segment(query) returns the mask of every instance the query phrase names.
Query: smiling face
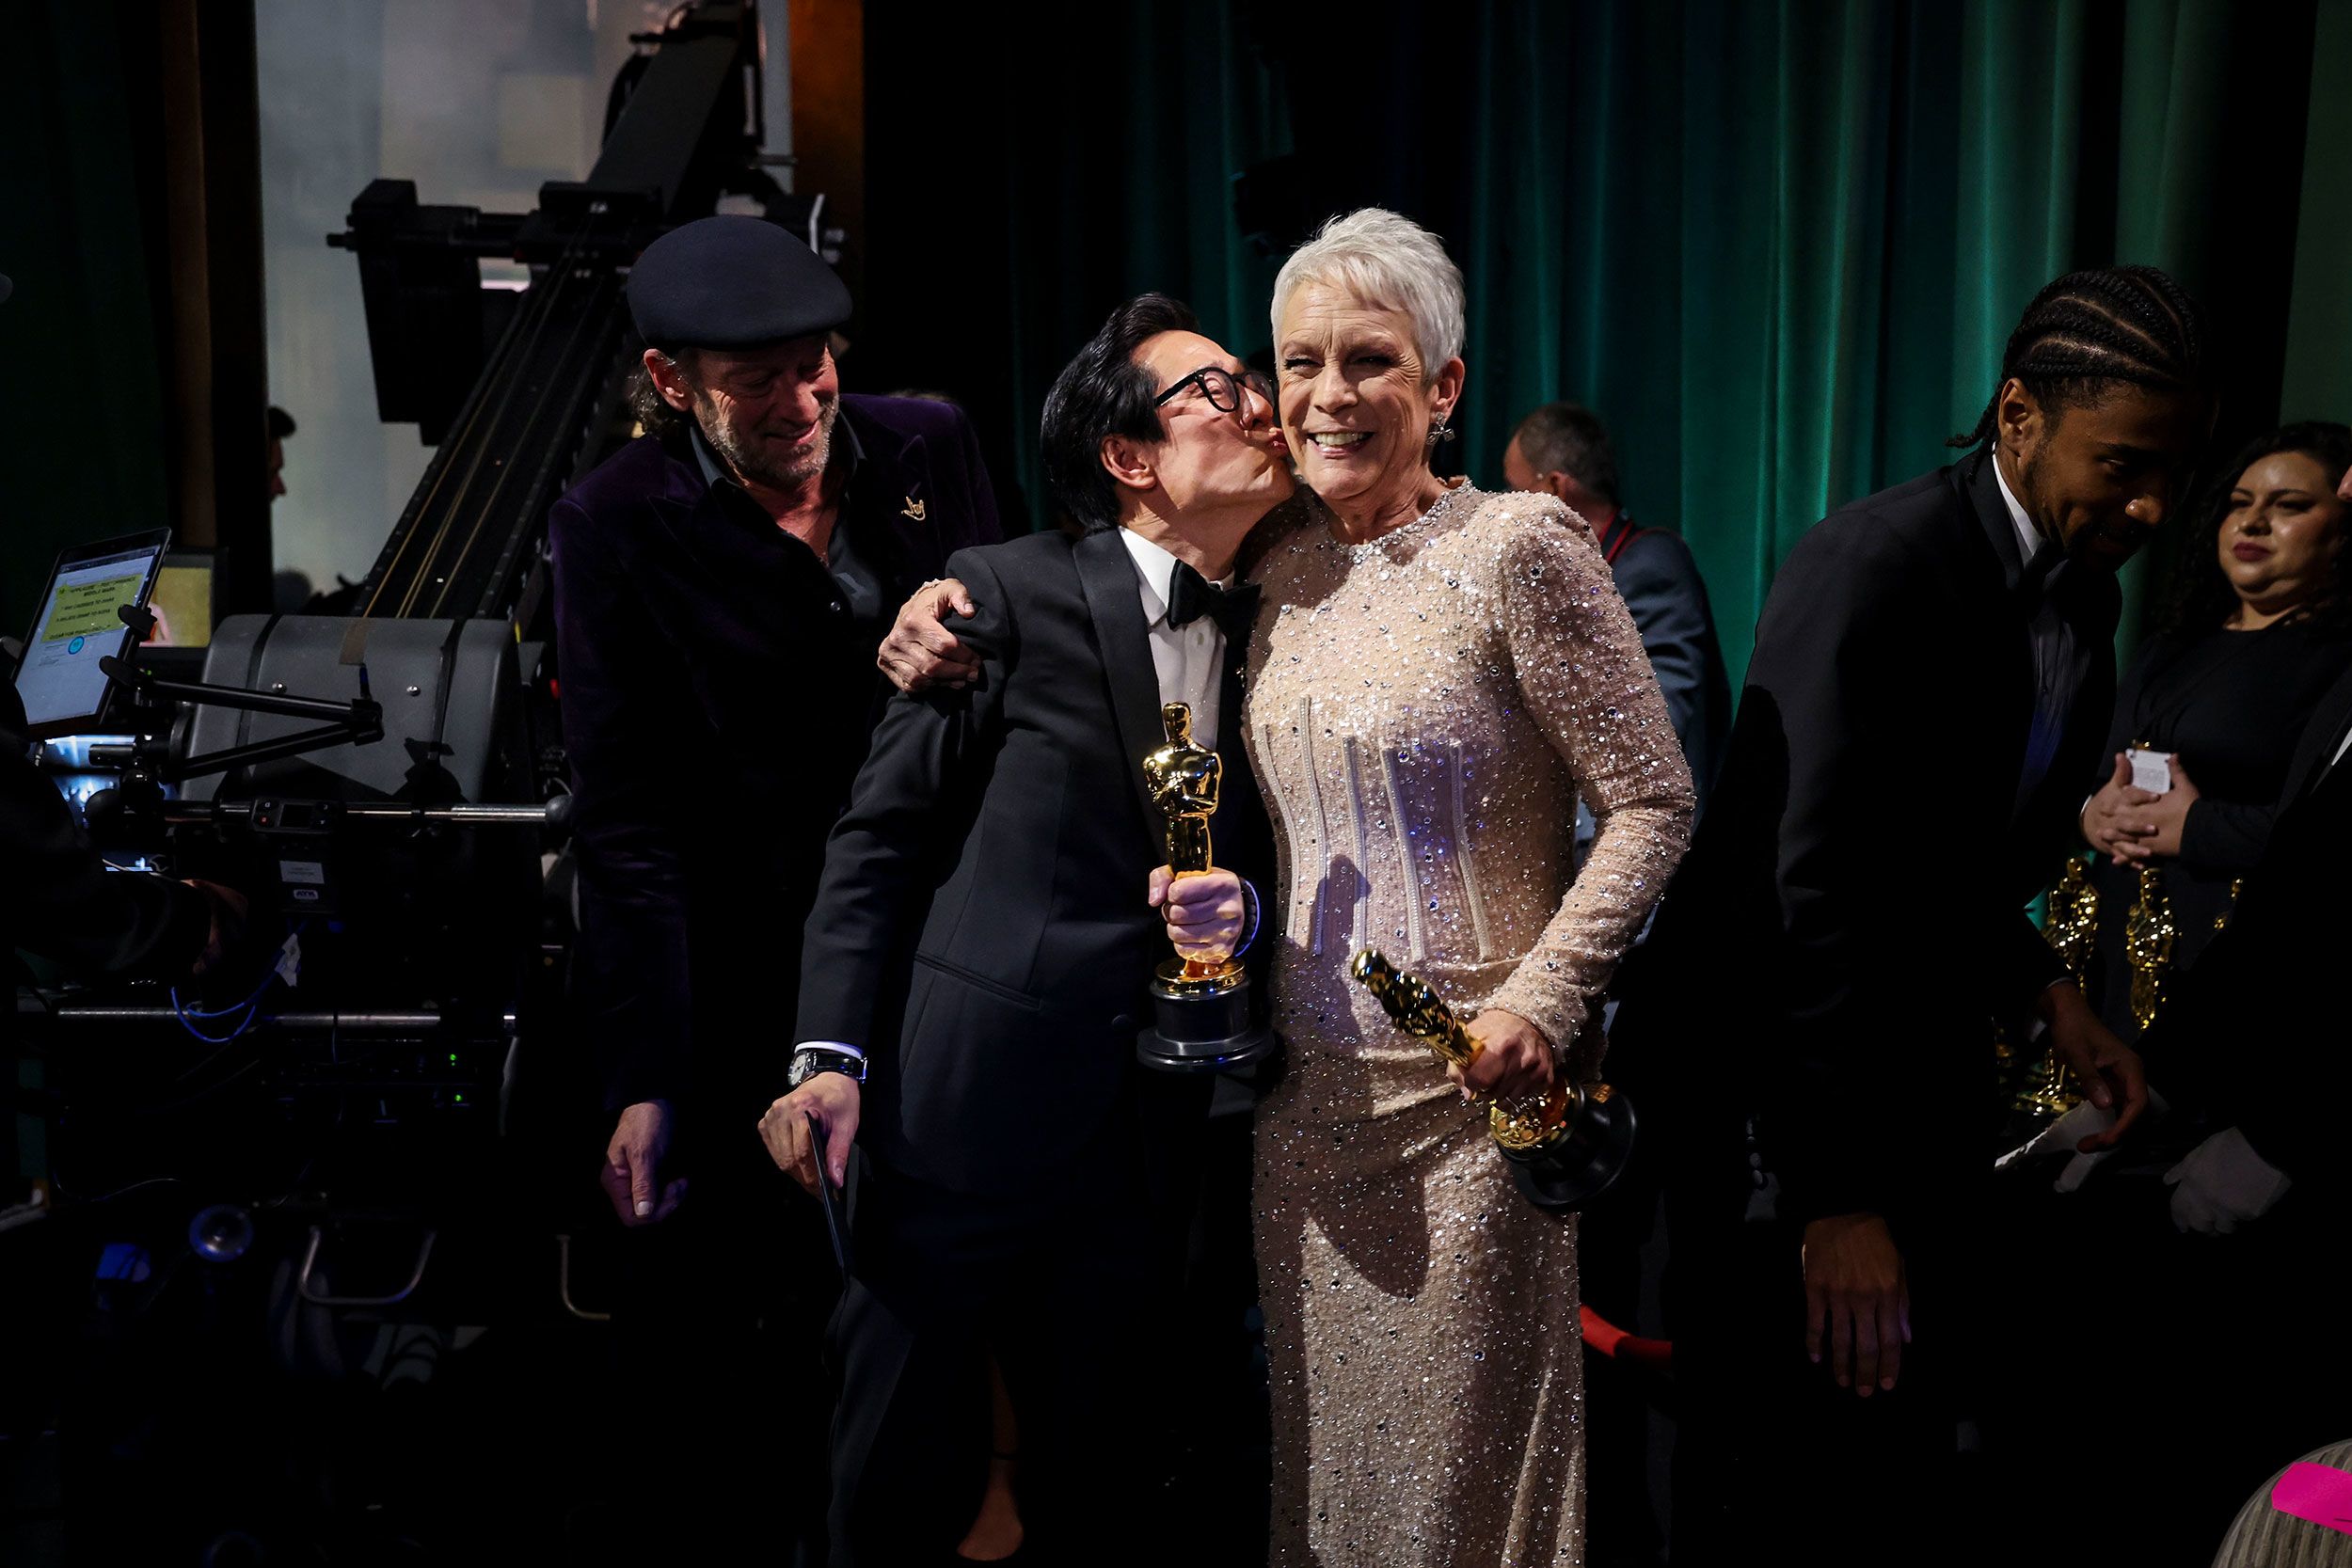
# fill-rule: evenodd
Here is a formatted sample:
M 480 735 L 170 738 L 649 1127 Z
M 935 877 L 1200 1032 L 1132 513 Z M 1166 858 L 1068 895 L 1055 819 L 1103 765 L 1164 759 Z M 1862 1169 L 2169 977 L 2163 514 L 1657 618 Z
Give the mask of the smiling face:
M 1412 321 L 1404 311 L 1366 302 L 1345 289 L 1310 281 L 1295 289 L 1284 306 L 1276 349 L 1282 425 L 1302 478 L 1328 503 L 1367 502 L 1403 494 L 1418 486 L 1428 473 L 1426 435 L 1459 396 L 1464 368 L 1459 358 L 1432 369 L 1419 357 Z
M 830 453 L 830 435 L 838 411 L 838 377 L 825 333 L 747 350 L 696 349 L 680 367 L 648 351 L 647 365 L 666 403 L 695 420 L 711 447 L 743 480 L 779 489 L 806 483 L 823 471 Z
M 1997 404 L 1996 436 L 2010 464 L 2018 499 L 2044 537 L 2057 540 L 2075 561 L 2110 571 L 2120 567 L 2151 538 L 2186 490 L 2197 447 L 2210 430 L 2210 413 L 2199 399 L 2121 383 L 2093 402 L 2046 409 L 2014 378 L 2003 386 Z
M 2244 604 L 2263 614 L 2276 614 L 2308 602 L 2330 591 L 2344 543 L 2349 507 L 2333 490 L 2329 475 L 2317 458 L 2302 451 L 2283 451 L 2261 458 L 2239 474 L 2217 533 L 2218 564 Z
M 1157 396 L 1203 368 L 1221 368 L 1233 377 L 1242 396 L 1240 409 L 1217 409 L 1199 381 L 1184 386 L 1158 408 L 1163 439 L 1154 446 L 1143 449 L 1116 437 L 1104 443 L 1104 458 L 1116 477 L 1141 473 L 1161 494 L 1152 510 L 1173 524 L 1222 533 L 1236 524 L 1244 531 L 1291 494 L 1293 486 L 1272 405 L 1242 382 L 1248 367 L 1217 342 L 1193 331 L 1168 331 L 1149 338 L 1135 354 L 1135 363 L 1146 372 Z

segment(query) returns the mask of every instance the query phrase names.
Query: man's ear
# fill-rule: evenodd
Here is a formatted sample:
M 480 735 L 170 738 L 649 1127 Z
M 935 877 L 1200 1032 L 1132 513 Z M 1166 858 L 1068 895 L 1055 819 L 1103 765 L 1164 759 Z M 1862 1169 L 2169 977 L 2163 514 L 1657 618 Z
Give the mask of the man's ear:
M 691 393 L 676 362 L 660 351 L 649 347 L 644 353 L 643 361 L 655 388 L 667 405 L 680 414 L 691 413 Z
M 1100 451 L 1102 465 L 1118 484 L 1138 491 L 1149 490 L 1156 486 L 1155 446 L 1115 434 L 1103 439 Z
M 1994 433 L 1997 443 L 2010 451 L 2012 457 L 2023 460 L 2048 435 L 2048 416 L 2037 398 L 2014 376 L 2004 381 L 1996 393 L 1994 407 Z

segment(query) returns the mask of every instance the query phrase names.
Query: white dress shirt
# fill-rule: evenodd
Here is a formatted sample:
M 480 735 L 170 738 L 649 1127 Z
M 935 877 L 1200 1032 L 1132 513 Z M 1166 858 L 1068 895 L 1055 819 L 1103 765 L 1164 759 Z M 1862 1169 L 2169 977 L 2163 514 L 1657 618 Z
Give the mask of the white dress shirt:
M 1131 529 L 1121 531 L 1121 537 L 1137 569 L 1140 597 L 1162 703 L 1185 702 L 1192 710 L 1194 740 L 1210 749 L 1218 749 L 1222 673 L 1226 638 L 1215 619 L 1203 614 L 1182 627 L 1170 626 L 1167 618 L 1177 556 Z M 1213 586 L 1230 588 L 1236 579 L 1230 574 Z
M 2040 595 L 2028 624 L 2036 682 L 2035 713 L 2014 800 L 2014 808 L 2021 812 L 2046 776 L 2056 755 L 2075 692 L 2073 630 L 2046 592 Z M 2022 572 L 2030 570 L 2038 555 L 2052 546 L 2038 531 L 2001 472 L 1998 456 L 1988 457 L 2017 536 Z

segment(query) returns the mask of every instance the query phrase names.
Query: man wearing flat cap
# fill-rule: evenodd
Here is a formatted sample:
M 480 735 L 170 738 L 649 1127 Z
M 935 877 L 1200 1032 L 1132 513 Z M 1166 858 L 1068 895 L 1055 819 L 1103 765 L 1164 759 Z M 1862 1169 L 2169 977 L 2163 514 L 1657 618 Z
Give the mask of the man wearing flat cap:
M 678 1412 L 737 1388 L 759 1350 L 753 1324 L 805 1339 L 780 1350 L 810 1366 L 833 1287 L 817 1210 L 768 1164 L 755 1132 L 762 1110 L 785 1089 L 801 939 L 826 848 L 888 691 L 875 662 L 894 609 L 961 547 L 999 538 L 993 494 L 966 419 L 948 404 L 842 394 L 830 344 L 852 310 L 848 289 L 789 231 L 753 216 L 713 216 L 686 224 L 646 247 L 630 275 L 628 300 L 645 352 L 632 399 L 646 432 L 586 477 L 551 510 L 562 721 L 576 790 L 579 937 L 570 982 L 577 1013 L 601 1056 L 607 1111 L 616 1117 L 602 1179 L 623 1225 L 640 1228 L 619 1307 L 625 1359 Z M 775 1498 L 772 1468 L 749 1491 L 753 1456 L 729 1433 L 727 1453 L 667 1455 L 723 1497 Z M 638 1459 L 701 1424 L 655 1418 L 666 1438 L 624 1417 Z M 822 1402 L 812 1397 L 803 1428 L 821 1443 Z

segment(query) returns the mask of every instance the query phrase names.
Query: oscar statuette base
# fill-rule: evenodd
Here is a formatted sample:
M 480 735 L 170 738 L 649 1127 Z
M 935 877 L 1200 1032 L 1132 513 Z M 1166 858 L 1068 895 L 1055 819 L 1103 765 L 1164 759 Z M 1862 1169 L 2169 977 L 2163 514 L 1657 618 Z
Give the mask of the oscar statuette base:
M 1246 1068 L 1261 1061 L 1275 1048 L 1274 1031 L 1266 1024 L 1252 1025 L 1248 977 L 1237 963 L 1205 974 L 1189 970 L 1182 959 L 1163 963 L 1149 988 L 1153 1000 L 1154 1022 L 1137 1035 L 1136 1055 L 1146 1067 L 1168 1072 L 1210 1072 Z
M 1637 1129 L 1633 1105 L 1626 1095 L 1612 1092 L 1607 1085 L 1594 1085 L 1581 1090 L 1578 1106 L 1560 1132 L 1543 1145 L 1522 1151 L 1504 1147 L 1502 1150 L 1518 1191 L 1535 1207 L 1556 1212 L 1571 1212 L 1590 1204 L 1613 1186 L 1629 1163 Z

